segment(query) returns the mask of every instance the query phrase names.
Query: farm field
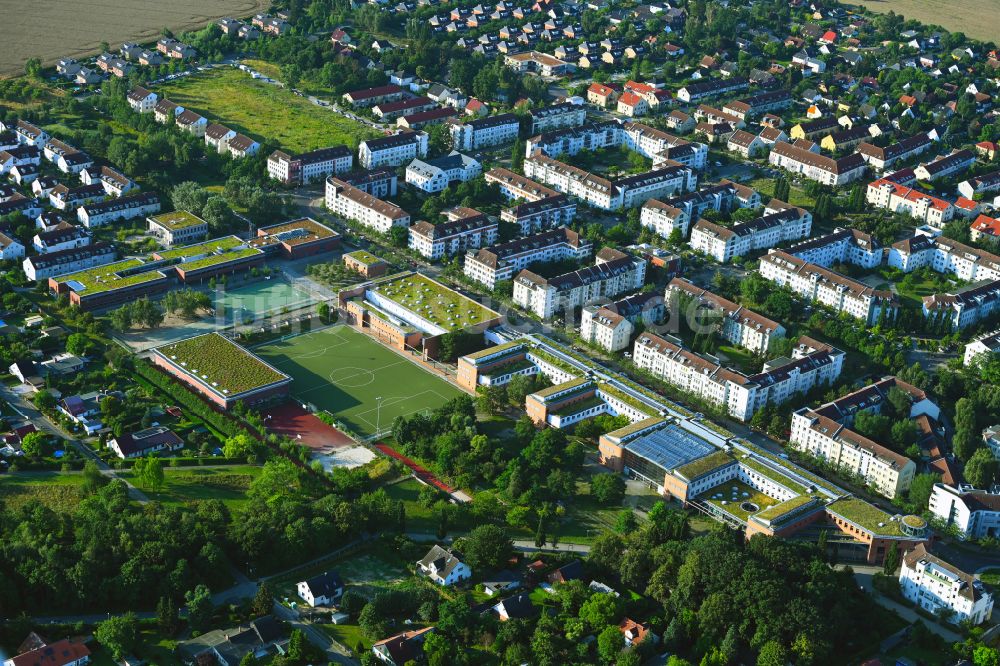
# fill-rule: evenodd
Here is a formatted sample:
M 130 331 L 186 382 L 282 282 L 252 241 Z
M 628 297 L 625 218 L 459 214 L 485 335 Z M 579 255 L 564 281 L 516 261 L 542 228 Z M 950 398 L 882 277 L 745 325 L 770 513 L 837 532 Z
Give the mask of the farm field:
M 861 5 L 874 12 L 885 13 L 892 11 L 908 19 L 915 19 L 928 25 L 939 25 L 951 31 L 961 31 L 969 37 L 992 42 L 1000 28 L 1000 2 L 996 0 L 971 0 L 961 3 L 956 3 L 949 0 L 862 0 L 851 4 Z
M 378 134 L 366 126 L 348 119 L 326 108 L 317 106 L 281 87 L 252 79 L 249 74 L 231 67 L 219 67 L 186 77 L 154 87 L 158 94 L 208 117 L 210 121 L 220 123 L 259 140 L 272 140 L 286 150 L 301 152 L 344 143 L 354 150 L 360 141 Z
M 62 57 L 79 57 L 99 53 L 101 41 L 108 41 L 114 49 L 124 41 L 155 42 L 164 26 L 176 32 L 204 27 L 207 23 L 224 16 L 248 16 L 267 9 L 271 3 L 260 0 L 172 0 L 168 2 L 150 2 L 146 0 L 126 0 L 114 3 L 85 0 L 73 3 L 63 0 L 55 0 L 32 6 L 30 12 L 13 0 L 0 0 L 0 42 L 4 45 L 0 52 L 0 78 L 22 73 L 27 58 L 38 57 L 46 64 L 51 64 Z
M 338 326 L 255 347 L 253 352 L 281 371 L 293 377 L 292 393 L 295 398 L 328 412 L 354 432 L 364 435 L 375 434 L 377 426 L 386 429 L 397 416 L 407 416 L 421 411 L 434 409 L 461 393 L 459 389 L 361 333 L 345 326 Z M 377 403 L 379 397 L 383 399 L 379 410 Z

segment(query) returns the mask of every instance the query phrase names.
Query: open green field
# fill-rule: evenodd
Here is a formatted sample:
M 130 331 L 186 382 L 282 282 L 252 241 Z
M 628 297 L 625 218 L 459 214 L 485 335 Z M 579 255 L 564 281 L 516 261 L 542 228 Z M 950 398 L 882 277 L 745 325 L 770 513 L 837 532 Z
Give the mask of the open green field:
M 262 468 L 254 466 L 232 466 L 234 467 L 204 469 L 194 468 L 165 468 L 165 482 L 162 489 L 155 491 L 141 489 L 145 495 L 151 499 L 165 504 L 178 505 L 201 500 L 219 499 L 231 509 L 240 508 L 246 501 L 246 491 L 255 477 L 260 474 Z M 131 480 L 132 472 L 119 472 L 121 477 Z
M 9 473 L 0 477 L 0 500 L 8 509 L 15 510 L 29 502 L 36 501 L 56 511 L 73 512 L 83 498 L 82 488 L 83 476 L 79 473 L 41 472 L 20 472 L 18 473 Z
M 954 32 L 962 32 L 970 37 L 986 41 L 993 41 L 1000 30 L 1000 3 L 996 0 L 970 0 L 960 3 L 944 0 L 860 0 L 851 4 L 861 5 L 874 12 L 885 13 L 892 11 L 906 19 L 914 19 L 929 25 L 938 25 Z
M 376 132 L 366 126 L 348 119 L 324 107 L 317 106 L 282 87 L 252 79 L 249 74 L 234 68 L 218 67 L 209 71 L 186 77 L 157 86 L 156 93 L 206 116 L 212 121 L 222 124 L 259 140 L 273 140 L 287 150 L 301 152 L 344 143 L 354 150 L 360 141 L 376 136 Z
M 460 394 L 460 390 L 363 334 L 345 326 L 339 326 L 265 344 L 252 350 L 276 368 L 293 378 L 292 393 L 295 398 L 327 411 L 353 431 L 365 435 L 375 434 L 377 426 L 385 430 L 396 417 L 434 409 Z M 382 398 L 379 409 L 377 398 Z

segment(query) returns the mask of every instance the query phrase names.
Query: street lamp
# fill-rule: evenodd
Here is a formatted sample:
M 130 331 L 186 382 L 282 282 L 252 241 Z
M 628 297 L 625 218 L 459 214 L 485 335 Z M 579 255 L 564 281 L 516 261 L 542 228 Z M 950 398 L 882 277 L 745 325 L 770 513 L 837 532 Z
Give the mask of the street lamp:
M 377 408 L 377 413 L 376 432 L 376 436 L 380 435 L 380 413 L 381 403 L 384 397 L 380 396 L 376 396 Z

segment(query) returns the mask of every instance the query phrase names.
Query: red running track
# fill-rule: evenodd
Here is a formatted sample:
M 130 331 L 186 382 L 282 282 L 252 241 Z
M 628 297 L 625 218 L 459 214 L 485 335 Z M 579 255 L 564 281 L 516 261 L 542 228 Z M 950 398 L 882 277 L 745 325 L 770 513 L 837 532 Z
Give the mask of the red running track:
M 378 443 L 374 445 L 378 450 L 391 457 L 401 462 L 408 467 L 413 470 L 414 474 L 422 481 L 443 491 L 450 494 L 455 490 L 442 482 L 431 472 L 412 460 L 398 452 L 390 446 L 382 443 Z

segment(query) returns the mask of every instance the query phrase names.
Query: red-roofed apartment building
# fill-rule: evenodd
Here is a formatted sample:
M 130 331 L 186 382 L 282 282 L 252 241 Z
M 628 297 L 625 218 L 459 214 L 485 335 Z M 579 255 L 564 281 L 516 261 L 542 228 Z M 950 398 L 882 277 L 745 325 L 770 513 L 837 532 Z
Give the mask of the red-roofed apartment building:
M 606 108 L 617 100 L 619 95 L 618 91 L 610 86 L 595 82 L 588 87 L 587 96 L 587 102 L 593 104 L 602 108 Z
M 981 213 L 970 226 L 970 237 L 972 241 L 987 243 L 996 247 L 1000 238 L 1000 219 L 993 218 Z
M 649 105 L 645 98 L 634 92 L 626 91 L 619 99 L 617 105 L 617 112 L 630 117 L 637 117 L 645 115 L 649 112 Z
M 867 202 L 876 206 L 887 209 L 895 213 L 905 213 L 916 219 L 937 228 L 943 228 L 947 222 L 951 220 L 956 211 L 950 202 L 926 194 L 922 191 L 906 187 L 885 179 L 880 179 L 868 184 L 866 198 Z

